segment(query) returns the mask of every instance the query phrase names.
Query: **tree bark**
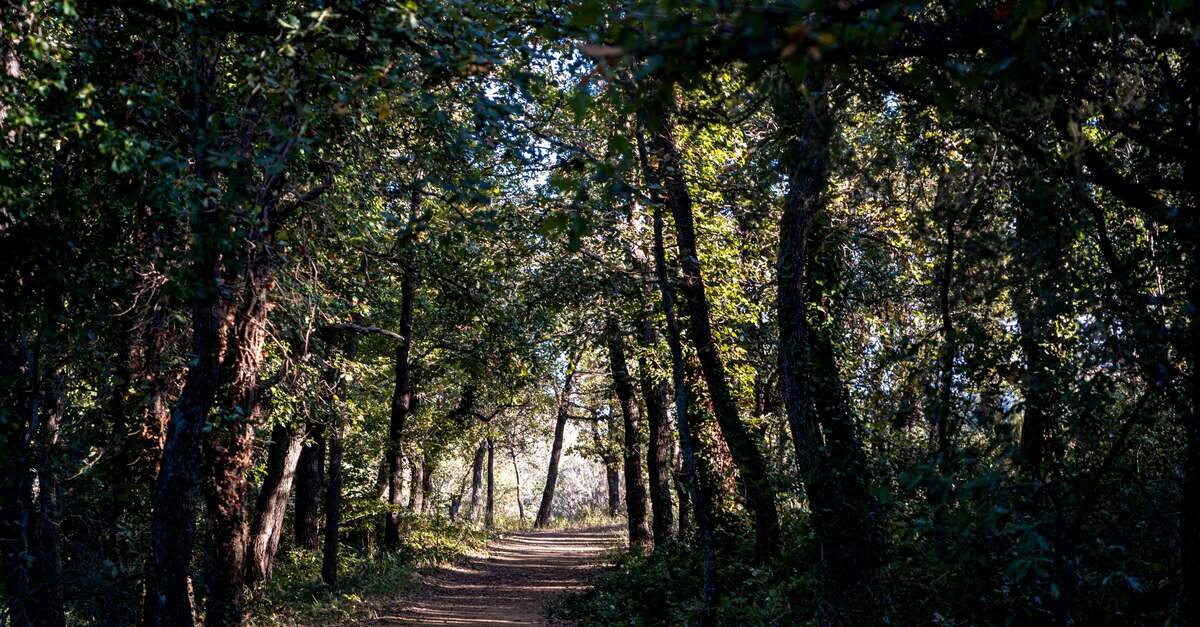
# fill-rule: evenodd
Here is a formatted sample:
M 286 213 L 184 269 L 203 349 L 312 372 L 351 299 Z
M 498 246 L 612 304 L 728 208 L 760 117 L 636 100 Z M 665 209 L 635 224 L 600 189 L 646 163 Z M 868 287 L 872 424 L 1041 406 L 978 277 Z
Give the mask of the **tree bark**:
M 403 458 L 403 433 L 412 408 L 411 372 L 409 360 L 411 351 L 413 314 L 416 282 L 415 273 L 411 268 L 405 268 L 401 284 L 401 317 L 399 333 L 404 338 L 398 342 L 395 352 L 395 386 L 392 400 L 388 442 L 389 472 L 391 479 L 389 485 L 389 503 L 392 509 L 386 514 L 383 550 L 390 552 L 398 549 L 400 537 L 399 531 Z M 411 210 L 415 215 L 419 202 L 419 194 L 413 193 Z M 419 483 L 414 486 L 414 495 L 420 492 Z
M 607 514 L 614 517 L 619 514 L 621 505 L 620 492 L 620 473 L 617 456 L 610 451 L 607 438 L 602 438 L 599 429 L 599 418 L 592 422 L 592 430 L 595 445 L 605 471 L 607 490 Z M 608 433 L 615 431 L 615 419 L 610 413 L 606 417 Z
M 422 499 L 420 510 L 422 514 L 432 515 L 434 506 L 433 489 L 433 477 L 435 470 L 435 461 L 428 451 L 423 452 L 422 469 L 420 488 Z
M 954 280 L 957 242 L 956 216 L 953 190 L 949 189 L 952 179 L 944 174 L 939 180 L 935 209 L 940 214 L 944 227 L 944 251 L 938 286 L 938 296 L 941 319 L 942 342 L 939 353 L 938 391 L 935 418 L 936 457 L 939 464 L 944 463 L 950 454 L 951 440 L 951 417 L 953 406 L 954 361 L 957 355 L 957 334 L 954 326 L 951 294 Z
M 1048 457 L 1053 453 L 1055 424 L 1062 411 L 1060 388 L 1060 366 L 1052 348 L 1058 342 L 1053 329 L 1054 320 L 1067 310 L 1068 287 L 1063 284 L 1063 258 L 1068 245 L 1063 226 L 1050 203 L 1039 203 L 1019 209 L 1016 222 L 1016 233 L 1020 248 L 1018 257 L 1022 271 L 1026 272 L 1014 287 L 1012 304 L 1019 326 L 1019 345 L 1026 361 L 1020 384 L 1024 405 L 1018 459 L 1029 476 L 1041 481 L 1048 472 Z M 1051 190 L 1029 190 L 1028 197 L 1037 198 Z
M 491 437 L 486 439 L 487 445 L 487 494 L 485 516 L 485 528 L 490 529 L 495 528 L 494 509 L 494 443 Z
M 649 493 L 652 510 L 652 530 L 655 547 L 662 545 L 673 537 L 674 517 L 672 499 L 672 444 L 666 412 L 668 390 L 665 382 L 654 377 L 647 353 L 658 345 L 658 337 L 649 318 L 644 316 L 639 322 L 639 342 L 643 350 L 639 356 L 639 384 L 647 416 L 649 433 L 649 447 L 647 461 L 649 480 Z
M 305 435 L 303 431 L 276 424 L 272 432 L 267 461 L 267 473 L 257 499 L 251 529 L 246 568 L 246 583 L 251 586 L 261 581 L 269 580 L 285 517 L 288 500 Z
M 486 440 L 481 440 L 477 446 L 472 464 L 471 477 L 470 518 L 471 522 L 478 522 L 481 518 L 482 509 L 480 499 L 483 486 L 483 469 L 484 459 L 486 452 Z
M 555 426 L 545 486 L 534 525 L 535 528 L 546 528 L 551 521 L 552 508 L 566 424 L 569 416 L 569 400 L 573 390 L 573 384 L 576 368 L 576 357 L 573 353 L 568 360 L 562 389 L 557 401 Z
M 702 478 L 697 465 L 698 442 L 695 422 L 690 412 L 684 355 L 680 327 L 676 317 L 674 289 L 671 285 L 665 250 L 662 185 L 655 166 L 650 160 L 645 135 L 646 109 L 637 110 L 635 134 L 639 160 L 646 185 L 650 191 L 654 237 L 653 250 L 660 303 L 666 323 L 667 339 L 671 357 L 672 384 L 677 426 L 681 448 L 681 464 L 688 491 L 692 496 L 699 540 L 703 556 L 702 579 L 702 609 L 699 619 L 701 627 L 716 625 L 715 608 L 719 592 L 716 574 L 716 548 L 714 524 L 714 502 L 711 485 Z M 661 107 L 661 122 L 664 127 L 672 122 Z M 686 519 L 681 510 L 680 520 L 681 526 Z M 685 186 L 678 194 L 688 193 Z M 681 508 L 684 501 L 681 495 Z
M 684 179 L 681 160 L 673 138 L 669 110 L 665 106 L 660 112 L 661 122 L 651 138 L 651 147 L 657 162 L 657 177 L 665 194 L 664 202 L 673 214 L 683 280 L 681 288 L 687 310 L 689 336 L 697 351 L 703 375 L 709 391 L 713 411 L 743 482 L 747 508 L 753 513 L 755 525 L 755 562 L 762 564 L 777 556 L 779 549 L 779 527 L 774 491 L 767 473 L 766 462 L 752 435 L 740 419 L 738 409 L 730 390 L 723 363 L 713 336 L 710 317 L 710 310 L 697 249 L 692 204 Z
M 242 623 L 243 588 L 248 530 L 245 502 L 248 485 L 246 477 L 253 458 L 254 428 L 261 418 L 259 373 L 261 368 L 267 323 L 268 295 L 273 286 L 272 270 L 265 251 L 259 251 L 249 263 L 240 304 L 232 330 L 231 354 L 225 361 L 229 390 L 228 407 L 219 424 L 204 439 L 204 463 L 207 479 L 204 484 L 209 534 L 209 543 L 206 556 L 206 586 L 205 623 L 209 627 Z
M 647 518 L 647 498 L 645 481 L 642 474 L 642 455 L 641 448 L 640 415 L 626 361 L 621 333 L 617 321 L 610 317 L 606 324 L 606 335 L 613 386 L 621 408 L 624 429 L 623 466 L 625 482 L 627 524 L 629 545 L 638 550 L 649 549 L 652 543 Z
M 308 436 L 303 444 L 297 465 L 296 488 L 294 511 L 294 530 L 297 547 L 313 551 L 317 550 L 319 545 L 319 504 L 321 497 L 322 487 L 325 482 L 325 473 L 324 460 L 326 447 L 325 426 L 322 420 L 310 422 L 308 429 Z
M 323 583 L 330 587 L 336 587 L 339 567 L 339 537 L 341 517 L 342 485 L 342 459 L 343 453 L 342 436 L 343 410 L 339 407 L 333 407 L 329 429 L 329 450 L 328 483 L 325 495 L 325 517 L 323 554 L 321 576 Z M 348 357 L 353 359 L 355 355 L 355 345 L 352 341 L 347 351 Z
M 519 517 L 523 527 L 525 523 L 525 513 L 522 500 L 521 491 L 521 482 L 517 458 L 514 448 L 510 446 L 509 449 L 515 477 L 516 487 L 516 502 L 518 509 Z
M 877 506 L 867 488 L 869 484 L 866 465 L 834 357 L 828 321 L 819 327 L 810 321 L 809 304 L 821 303 L 820 283 L 808 281 L 817 271 L 810 232 L 823 205 L 828 176 L 829 146 L 833 125 L 824 84 L 813 82 L 811 101 L 800 107 L 792 100 L 780 102 L 777 111 L 782 126 L 799 134 L 787 155 L 789 182 L 780 229 L 778 267 L 778 301 L 780 382 L 786 411 L 811 510 L 812 525 L 821 551 L 818 620 L 823 625 L 879 623 L 881 606 L 874 571 L 879 555 L 879 533 L 875 521 Z
M 221 263 L 220 253 L 223 234 L 212 199 L 204 196 L 191 214 L 191 231 L 195 251 L 192 261 L 192 282 L 194 296 L 191 305 L 192 333 L 189 365 L 182 390 L 169 423 L 159 472 L 153 488 L 150 533 L 151 554 L 146 567 L 143 625 L 180 627 L 194 624 L 188 572 L 193 548 L 196 493 L 200 467 L 202 430 L 214 402 L 219 379 L 221 336 L 225 318 L 224 308 L 217 287 Z M 200 53 L 200 44 L 192 42 L 195 53 L 192 65 L 197 85 L 191 117 L 195 124 L 193 146 L 197 179 L 211 184 L 212 175 L 208 168 L 208 139 L 209 98 L 215 75 L 215 59 Z
M 423 502 L 424 492 L 422 488 L 424 473 L 423 453 L 414 452 L 410 466 L 409 489 L 409 498 L 408 507 L 409 511 L 415 514 L 420 514 L 423 510 Z

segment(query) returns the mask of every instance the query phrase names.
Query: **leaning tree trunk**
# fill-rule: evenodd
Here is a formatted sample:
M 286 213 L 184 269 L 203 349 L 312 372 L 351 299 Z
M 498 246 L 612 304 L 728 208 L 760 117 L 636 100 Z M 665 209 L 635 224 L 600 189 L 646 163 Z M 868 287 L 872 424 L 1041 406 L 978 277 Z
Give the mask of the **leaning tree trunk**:
M 318 550 L 319 540 L 319 504 L 325 477 L 324 459 L 326 447 L 325 426 L 323 421 L 318 420 L 309 422 L 307 431 L 309 435 L 303 444 L 297 466 L 295 483 L 294 526 L 296 546 L 313 551 Z
M 288 500 L 305 435 L 303 431 L 276 424 L 272 432 L 267 461 L 267 473 L 257 499 L 252 521 L 246 568 L 246 583 L 251 586 L 261 581 L 269 580 L 285 517 Z
M 622 337 L 616 320 L 610 317 L 606 325 L 606 333 L 613 386 L 621 408 L 624 425 L 623 469 L 625 478 L 628 537 L 630 546 L 639 549 L 650 548 L 651 538 L 647 520 L 647 501 L 645 481 L 642 474 L 642 458 L 640 436 L 640 415 L 626 361 Z
M 412 408 L 411 371 L 409 362 L 412 339 L 413 310 L 415 295 L 415 274 L 411 268 L 404 270 L 401 286 L 401 316 L 399 333 L 401 337 L 395 351 L 395 383 L 392 400 L 388 435 L 389 489 L 388 501 L 391 508 L 386 516 L 383 546 L 384 551 L 393 552 L 399 547 L 400 533 L 400 517 L 403 458 L 403 433 Z M 415 214 L 418 197 L 414 192 L 412 209 Z M 419 493 L 419 485 L 415 485 L 414 492 Z
M 781 390 L 810 506 L 812 523 L 820 551 L 821 580 L 818 595 L 818 621 L 824 625 L 879 622 L 881 606 L 875 579 L 880 534 L 876 521 L 876 505 L 867 488 L 869 484 L 867 468 L 835 360 L 829 323 L 812 324 L 808 305 L 822 305 L 818 282 L 809 282 L 817 270 L 809 237 L 823 203 L 828 174 L 828 150 L 833 123 L 825 95 L 797 108 L 794 102 L 781 102 L 778 110 L 783 128 L 796 129 L 799 136 L 789 151 L 789 184 L 781 223 L 778 265 L 778 316 L 780 328 L 779 362 Z M 824 94 L 824 87 L 819 85 L 811 92 Z
M 674 142 L 668 108 L 659 111 L 661 120 L 651 139 L 653 156 L 657 161 L 657 177 L 665 194 L 664 202 L 673 214 L 681 268 L 683 272 L 682 290 L 688 315 L 688 332 L 697 352 L 704 378 L 707 384 L 713 411 L 742 480 L 748 509 L 753 513 L 755 526 L 755 561 L 763 564 L 779 554 L 779 526 L 774 493 L 767 471 L 766 462 L 753 436 L 741 420 L 711 328 L 710 309 L 697 250 L 692 203 L 682 171 L 682 163 Z
M 659 290 L 661 306 L 666 323 L 666 334 L 671 357 L 672 385 L 681 452 L 681 466 L 687 486 L 686 493 L 691 494 L 694 505 L 698 536 L 703 556 L 702 579 L 702 610 L 698 621 L 702 627 L 715 626 L 715 607 L 719 593 L 716 576 L 716 545 L 714 525 L 715 512 L 712 489 L 708 482 L 702 479 L 697 463 L 698 441 L 693 416 L 690 412 L 685 363 L 680 327 L 676 316 L 674 290 L 670 283 L 665 251 L 663 209 L 664 203 L 661 193 L 661 183 L 656 169 L 650 160 L 645 137 L 646 110 L 638 109 L 636 116 L 635 134 L 640 165 L 645 183 L 650 190 L 654 240 L 653 246 L 656 280 Z M 686 517 L 683 510 L 684 498 L 681 492 L 680 524 L 683 528 Z M 665 111 L 661 109 L 663 125 L 670 124 Z M 678 193 L 687 194 L 686 186 Z
M 573 354 L 568 361 L 564 379 L 563 387 L 557 402 L 555 427 L 545 486 L 534 525 L 535 528 L 545 528 L 551 523 L 552 506 L 556 485 L 565 429 L 569 415 L 569 399 L 572 392 L 576 366 L 576 358 Z

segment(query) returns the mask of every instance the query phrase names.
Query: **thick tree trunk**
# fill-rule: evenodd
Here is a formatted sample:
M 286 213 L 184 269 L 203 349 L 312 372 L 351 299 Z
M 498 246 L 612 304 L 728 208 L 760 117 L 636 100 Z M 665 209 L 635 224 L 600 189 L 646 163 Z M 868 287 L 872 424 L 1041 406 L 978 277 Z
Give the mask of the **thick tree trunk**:
M 305 435 L 303 431 L 290 428 L 283 425 L 276 425 L 272 432 L 267 461 L 267 473 L 257 499 L 251 526 L 249 547 L 247 552 L 246 583 L 251 586 L 261 581 L 269 580 L 285 517 L 288 500 Z
M 621 408 L 624 428 L 623 467 L 625 482 L 627 524 L 629 545 L 638 550 L 648 549 L 651 545 L 651 536 L 647 521 L 647 504 L 646 485 L 642 473 L 642 455 L 641 448 L 640 415 L 626 361 L 621 331 L 615 319 L 611 318 L 606 323 L 606 335 L 613 386 Z
M 189 365 L 184 385 L 169 423 L 159 473 L 154 484 L 150 533 L 150 556 L 146 568 L 143 625 L 177 627 L 194 624 L 188 572 L 193 548 L 196 495 L 200 467 L 202 431 L 214 402 L 219 379 L 221 340 L 225 314 L 217 287 L 221 264 L 220 251 L 224 235 L 211 199 L 204 197 L 192 213 L 191 235 L 194 242 L 191 283 L 193 298 L 191 305 L 192 331 Z M 210 110 L 208 100 L 215 75 L 213 58 L 199 54 L 200 46 L 196 43 L 192 66 L 198 86 L 191 116 L 196 125 L 194 148 L 197 180 L 211 182 L 212 176 L 208 170 L 208 141 L 206 125 Z
M 675 145 L 668 111 L 664 108 L 658 128 L 652 135 L 651 145 L 657 164 L 657 175 L 666 194 L 663 200 L 674 216 L 680 263 L 683 274 L 682 290 L 688 315 L 688 332 L 697 352 L 715 416 L 743 482 L 747 508 L 753 513 L 755 525 L 755 559 L 763 564 L 779 554 L 779 526 L 774 491 L 767 473 L 766 462 L 754 438 L 740 418 L 736 403 L 733 398 L 711 326 L 710 309 L 697 250 L 692 203 L 684 179 L 681 160 Z
M 480 498 L 482 494 L 483 482 L 483 467 L 486 450 L 486 441 L 482 439 L 476 449 L 472 465 L 471 476 L 470 519 L 473 523 L 481 520 L 482 511 Z
M 204 440 L 204 462 L 207 480 L 204 485 L 208 520 L 209 542 L 206 557 L 206 585 L 205 624 L 210 626 L 233 625 L 242 623 L 243 588 L 248 531 L 245 502 L 248 485 L 246 478 L 254 452 L 254 427 L 261 418 L 259 373 L 261 368 L 267 323 L 268 295 L 273 285 L 270 262 L 263 251 L 250 260 L 240 305 L 234 323 L 230 357 L 225 362 L 230 394 L 228 409 L 222 421 Z
M 308 429 L 308 436 L 303 444 L 297 465 L 294 513 L 294 530 L 296 543 L 298 547 L 313 551 L 318 550 L 319 540 L 319 504 L 325 479 L 324 459 L 326 447 L 325 427 L 323 420 L 310 422 Z
M 715 608 L 719 592 L 716 576 L 716 548 L 714 524 L 714 500 L 711 487 L 701 476 L 697 464 L 698 439 L 694 417 L 690 412 L 685 363 L 681 333 L 675 310 L 674 289 L 671 285 L 665 250 L 662 189 L 656 166 L 650 161 L 645 138 L 646 111 L 639 108 L 636 119 L 636 140 L 639 160 L 646 185 L 651 191 L 651 207 L 654 235 L 653 253 L 661 306 L 666 322 L 667 339 L 671 357 L 672 384 L 677 426 L 681 448 L 681 463 L 685 481 L 695 507 L 698 536 L 703 556 L 702 581 L 702 598 L 703 606 L 699 621 L 702 627 L 715 626 Z M 660 107 L 662 126 L 670 125 L 670 119 Z M 682 526 L 686 518 L 681 511 L 680 522 Z M 687 195 L 685 186 L 679 193 Z M 681 508 L 684 501 L 681 495 Z
M 880 621 L 881 602 L 875 584 L 879 532 L 875 522 L 875 503 L 868 490 L 867 470 L 834 357 L 828 322 L 819 328 L 810 322 L 808 303 L 820 304 L 821 295 L 808 280 L 815 271 L 809 235 L 823 203 L 828 173 L 828 148 L 833 124 L 825 95 L 818 95 L 807 105 L 797 107 L 793 101 L 780 103 L 782 125 L 800 133 L 789 154 L 789 183 L 780 230 L 778 270 L 778 315 L 780 327 L 780 380 L 786 411 L 811 510 L 812 523 L 821 551 L 818 621 L 824 625 L 871 623 Z M 819 85 L 812 92 L 821 94 L 825 88 Z
M 389 502 L 391 509 L 386 516 L 383 546 L 383 550 L 390 552 L 398 548 L 400 539 L 401 475 L 403 464 L 403 434 L 412 406 L 411 373 L 409 361 L 412 341 L 412 328 L 416 278 L 413 269 L 404 270 L 401 286 L 401 316 L 399 333 L 402 337 L 395 349 L 395 385 L 392 400 L 388 439 L 389 476 Z M 419 195 L 414 192 L 411 211 L 416 212 Z M 414 487 L 414 499 L 420 491 L 419 481 Z
M 639 324 L 639 342 L 643 349 L 639 356 L 639 384 L 647 416 L 649 432 L 649 446 L 647 460 L 649 479 L 649 494 L 652 507 L 652 529 L 655 546 L 663 544 L 673 536 L 674 515 L 672 500 L 672 443 L 666 412 L 668 390 L 665 382 L 653 376 L 652 367 L 646 355 L 658 345 L 658 337 L 648 317 L 643 317 Z
M 535 528 L 544 528 L 550 524 L 551 520 L 552 508 L 566 424 L 569 416 L 569 400 L 573 390 L 573 384 L 576 367 L 576 357 L 572 354 L 568 360 L 563 386 L 557 402 L 555 426 L 547 475 L 542 497 L 534 524 Z
M 494 443 L 490 436 L 487 440 L 487 494 L 485 514 L 485 528 L 491 529 L 495 528 L 494 509 Z

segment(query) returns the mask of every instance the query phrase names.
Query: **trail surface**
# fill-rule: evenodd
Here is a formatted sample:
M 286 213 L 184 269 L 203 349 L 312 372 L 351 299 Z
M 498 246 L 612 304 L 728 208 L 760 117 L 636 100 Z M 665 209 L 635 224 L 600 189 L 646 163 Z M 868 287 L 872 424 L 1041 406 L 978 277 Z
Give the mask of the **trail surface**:
M 584 588 L 600 568 L 605 556 L 624 541 L 619 526 L 582 529 L 511 533 L 490 545 L 487 556 L 462 565 L 444 567 L 423 577 L 418 589 L 393 608 L 386 608 L 367 625 L 550 625 L 546 615 L 546 604 L 563 593 Z

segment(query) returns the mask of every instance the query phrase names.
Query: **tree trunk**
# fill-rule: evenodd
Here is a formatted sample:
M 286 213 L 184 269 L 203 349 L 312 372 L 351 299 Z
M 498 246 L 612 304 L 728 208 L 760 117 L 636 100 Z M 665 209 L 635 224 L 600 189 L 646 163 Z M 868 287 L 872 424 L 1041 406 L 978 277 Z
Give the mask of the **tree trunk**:
M 747 508 L 753 513 L 755 525 L 755 562 L 762 564 L 779 554 L 779 528 L 774 491 L 767 473 L 766 462 L 752 435 L 740 419 L 738 409 L 730 390 L 723 363 L 713 336 L 708 302 L 696 242 L 692 204 L 684 179 L 681 160 L 675 146 L 668 108 L 660 111 L 661 122 L 651 138 L 652 151 L 657 162 L 657 177 L 666 193 L 664 201 L 673 214 L 681 267 L 683 274 L 682 290 L 688 315 L 688 332 L 697 352 L 711 400 L 713 412 L 744 484 Z
M 486 452 L 486 441 L 482 439 L 476 449 L 472 465 L 471 476 L 470 519 L 473 522 L 480 522 L 482 510 L 480 500 L 483 484 L 483 469 L 484 459 Z
M 647 520 L 647 501 L 645 481 L 642 474 L 642 461 L 640 423 L 640 415 L 626 361 L 621 333 L 616 320 L 610 317 L 605 325 L 613 386 L 621 407 L 624 428 L 623 469 L 625 478 L 626 510 L 629 545 L 638 550 L 650 548 L 651 538 Z
M 620 470 L 614 460 L 610 461 L 606 460 L 605 469 L 607 487 L 608 507 L 608 514 L 615 517 L 620 514 L 621 506 L 620 481 L 621 477 Z
M 261 581 L 269 580 L 285 517 L 287 504 L 305 435 L 302 431 L 277 424 L 273 429 L 268 452 L 267 473 L 257 499 L 251 529 L 246 568 L 246 583 L 251 586 Z
M 552 506 L 556 485 L 565 429 L 569 414 L 569 400 L 573 390 L 573 383 L 576 367 L 576 355 L 571 355 L 568 360 L 563 386 L 557 402 L 555 427 L 545 486 L 534 525 L 535 528 L 545 528 L 551 523 Z
M 595 445 L 605 471 L 607 490 L 607 512 L 609 516 L 617 516 L 620 511 L 620 473 L 617 456 L 613 454 L 609 449 L 608 439 L 601 437 L 599 429 L 599 416 L 592 423 L 592 430 Z M 615 432 L 615 417 L 608 413 L 606 417 L 608 433 Z
M 230 356 L 225 361 L 230 396 L 228 408 L 223 420 L 204 440 L 204 462 L 207 479 L 204 484 L 208 520 L 209 542 L 206 557 L 206 586 L 205 623 L 209 627 L 242 623 L 243 588 L 248 531 L 245 502 L 248 485 L 246 477 L 253 459 L 255 426 L 261 418 L 259 373 L 261 368 L 267 323 L 268 295 L 273 285 L 270 262 L 263 250 L 249 262 L 239 310 L 235 318 Z
M 41 365 L 60 362 L 61 358 L 47 348 L 57 343 L 56 332 L 48 331 L 44 321 L 33 347 L 21 346 L 26 358 L 15 361 L 22 365 L 4 374 L 18 378 L 15 407 L 23 430 L 18 433 L 12 485 L 4 486 L 15 491 L 7 506 L 13 509 L 2 523 L 12 528 L 16 535 L 14 539 L 5 538 L 6 569 L 8 617 L 14 627 L 66 625 L 66 617 L 62 586 L 62 565 L 58 524 L 61 519 L 57 465 L 55 457 L 64 405 L 65 388 L 62 370 L 54 366 L 48 371 Z M 62 315 L 43 314 L 46 319 Z
M 1012 304 L 1019 326 L 1019 345 L 1026 361 L 1021 380 L 1021 389 L 1024 405 L 1018 458 L 1028 475 L 1038 480 L 1043 480 L 1048 472 L 1049 456 L 1053 449 L 1055 424 L 1062 411 L 1061 402 L 1060 367 L 1053 348 L 1059 341 L 1053 329 L 1055 319 L 1067 311 L 1068 288 L 1063 281 L 1064 254 L 1069 242 L 1051 201 L 1020 208 L 1016 222 L 1016 233 L 1021 251 L 1018 256 L 1023 274 L 1014 287 Z M 1026 194 L 1029 199 L 1036 199 L 1052 192 L 1045 189 L 1035 189 Z
M 702 581 L 702 609 L 699 619 L 700 627 L 709 627 L 716 624 L 715 608 L 719 592 L 716 576 L 716 548 L 714 524 L 715 511 L 711 486 L 701 478 L 697 465 L 697 453 L 699 446 L 693 416 L 690 412 L 686 373 L 681 333 L 675 310 L 674 289 L 671 285 L 665 252 L 662 187 L 655 166 L 650 161 L 645 138 L 646 110 L 638 109 L 636 119 L 636 143 L 644 181 L 650 190 L 654 240 L 653 248 L 656 274 L 661 306 L 666 322 L 667 339 L 671 357 L 672 384 L 677 426 L 681 448 L 681 464 L 688 491 L 692 495 L 699 539 L 703 556 Z M 670 121 L 664 110 L 660 108 L 663 126 L 669 125 Z M 684 523 L 685 517 L 681 511 L 680 524 Z M 686 187 L 677 193 L 687 194 Z M 684 500 L 681 495 L 680 503 L 682 508 Z
M 341 518 L 342 482 L 342 457 L 343 453 L 342 436 L 342 408 L 333 408 L 329 430 L 329 451 L 328 484 L 325 495 L 325 515 L 323 555 L 321 575 L 322 580 L 328 587 L 336 587 L 339 567 L 339 531 Z M 353 348 L 351 348 L 349 357 L 353 357 Z
M 427 452 L 423 452 L 422 472 L 420 488 L 422 499 L 420 510 L 423 514 L 430 515 L 434 515 L 433 481 L 433 477 L 435 470 L 435 463 L 433 457 Z
M 409 267 L 404 272 L 401 284 L 401 317 L 399 333 L 402 337 L 395 349 L 395 385 L 392 400 L 388 442 L 389 470 L 389 503 L 392 509 L 386 514 L 383 550 L 390 552 L 398 549 L 400 537 L 399 525 L 400 517 L 403 456 L 403 434 L 412 406 L 411 375 L 409 360 L 410 356 L 414 301 L 415 297 L 415 272 Z M 414 193 L 411 210 L 415 214 L 420 196 Z M 414 487 L 414 496 L 420 492 L 419 482 Z
M 951 416 L 953 409 L 953 394 L 954 364 L 957 353 L 957 338 L 954 326 L 951 294 L 954 280 L 957 238 L 954 192 L 949 189 L 951 178 L 945 175 L 940 178 L 935 203 L 935 211 L 939 212 L 944 226 L 944 251 L 938 287 L 942 342 L 939 353 L 939 365 L 935 422 L 936 457 L 939 464 L 944 463 L 950 454 L 951 440 Z
M 512 461 L 516 485 L 516 500 L 519 516 L 523 527 L 526 523 L 525 518 L 525 513 L 522 500 L 521 491 L 521 482 L 517 458 L 514 447 L 509 446 L 511 461 Z
M 879 623 L 881 604 L 875 585 L 875 568 L 878 558 L 879 533 L 875 521 L 875 503 L 868 490 L 867 468 L 834 358 L 828 320 L 821 327 L 810 323 L 808 304 L 821 305 L 820 283 L 807 281 L 817 272 L 809 237 L 823 202 L 828 173 L 828 149 L 833 123 L 825 95 L 817 95 L 808 105 L 798 106 L 793 101 L 781 102 L 778 109 L 782 127 L 796 130 L 800 135 L 789 152 L 789 184 L 781 223 L 778 266 L 778 297 L 780 382 L 786 411 L 811 510 L 812 525 L 820 548 L 821 585 L 818 594 L 818 620 L 822 625 Z M 810 93 L 823 93 L 825 86 L 818 84 Z
M 424 472 L 423 454 L 416 452 L 411 457 L 409 484 L 409 497 L 408 510 L 414 514 L 420 514 L 423 509 L 423 501 L 424 493 L 422 487 Z
M 655 546 L 663 544 L 673 536 L 674 515 L 672 509 L 672 444 L 666 412 L 667 394 L 666 383 L 654 377 L 651 366 L 646 354 L 658 345 L 658 337 L 648 316 L 639 321 L 639 342 L 643 349 L 639 356 L 639 382 L 648 421 L 649 435 L 649 447 L 647 461 L 649 480 L 649 495 L 652 508 L 652 529 Z
M 1186 297 L 1190 311 L 1185 332 L 1181 334 L 1187 348 L 1181 351 L 1190 373 L 1183 390 L 1191 404 L 1182 411 L 1186 437 L 1182 512 L 1184 621 L 1200 625 L 1200 202 L 1193 182 L 1188 200 L 1190 220 L 1182 226 L 1183 249 L 1190 255 Z M 1200 101 L 1200 49 L 1194 40 L 1188 51 L 1187 57 L 1186 88 L 1191 97 L 1189 143 L 1193 148 L 1200 144 Z M 1193 155 L 1184 171 L 1188 179 L 1194 182 L 1200 179 L 1200 161 Z M 1194 21 L 1200 12 L 1194 3 L 1191 15 Z
M 490 436 L 487 440 L 487 494 L 485 516 L 485 528 L 491 529 L 495 528 L 494 509 L 494 442 Z
M 303 445 L 297 465 L 294 516 L 295 539 L 298 547 L 313 551 L 317 550 L 319 545 L 318 525 L 319 521 L 319 505 L 322 487 L 325 482 L 324 460 L 326 447 L 325 426 L 322 421 L 314 421 L 309 424 L 307 437 Z
M 197 486 L 200 468 L 202 431 L 214 402 L 219 379 L 221 336 L 225 318 L 224 309 L 217 287 L 221 264 L 220 251 L 224 235 L 211 199 L 205 195 L 191 214 L 191 234 L 195 243 L 191 282 L 193 297 L 191 305 L 192 333 L 189 365 L 182 390 L 169 423 L 159 472 L 154 484 L 150 530 L 150 556 L 146 568 L 143 625 L 177 627 L 194 624 L 188 572 L 192 555 Z M 213 58 L 197 53 L 192 63 L 197 85 L 191 118 L 196 125 L 194 149 L 197 180 L 212 183 L 212 176 L 207 167 L 209 98 L 215 73 Z

